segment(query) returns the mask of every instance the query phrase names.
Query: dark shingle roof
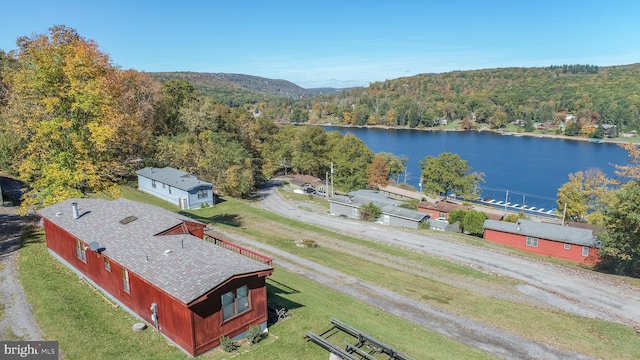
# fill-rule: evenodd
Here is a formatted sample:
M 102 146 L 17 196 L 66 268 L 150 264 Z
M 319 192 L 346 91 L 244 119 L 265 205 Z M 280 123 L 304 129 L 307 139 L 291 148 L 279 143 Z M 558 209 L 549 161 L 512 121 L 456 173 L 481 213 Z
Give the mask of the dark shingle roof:
M 101 253 L 187 305 L 234 276 L 269 270 L 271 267 L 223 248 L 191 235 L 155 235 L 186 221 L 199 223 L 192 219 L 154 206 L 123 199 L 110 201 L 99 199 L 72 199 L 41 209 L 38 214 L 65 230 L 77 238 L 88 243 L 96 241 L 106 249 Z M 80 216 L 77 220 L 73 218 L 71 202 L 77 202 Z M 133 215 L 136 219 L 124 224 L 119 221 Z
M 150 179 L 163 183 L 182 190 L 189 191 L 199 187 L 207 187 L 212 188 L 214 184 L 198 180 L 195 176 L 183 171 L 171 167 L 157 168 L 148 167 L 136 171 L 137 174 Z
M 593 234 L 593 230 L 577 228 L 522 219 L 516 223 L 486 219 L 483 228 L 498 231 L 526 236 L 534 237 L 577 245 L 595 247 L 601 247 L 601 242 Z
M 405 208 L 400 207 L 401 202 L 387 197 L 375 191 L 360 190 L 349 193 L 350 196 L 336 195 L 330 197 L 328 201 L 337 203 L 348 204 L 358 208 L 372 202 L 376 206 L 381 209 L 382 213 L 384 214 L 416 221 L 422 221 L 424 218 L 429 216 L 428 214 Z

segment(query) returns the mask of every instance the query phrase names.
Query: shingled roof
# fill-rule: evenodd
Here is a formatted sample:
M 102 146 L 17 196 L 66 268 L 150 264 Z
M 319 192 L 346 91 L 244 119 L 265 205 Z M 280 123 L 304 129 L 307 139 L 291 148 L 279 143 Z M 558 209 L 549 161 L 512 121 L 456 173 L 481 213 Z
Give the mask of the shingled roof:
M 402 207 L 399 206 L 403 203 L 385 196 L 376 191 L 366 190 L 351 191 L 348 196 L 340 195 L 335 195 L 330 197 L 328 201 L 332 202 L 344 204 L 359 208 L 370 203 L 371 202 L 381 210 L 383 214 L 392 215 L 396 217 L 408 219 L 416 221 L 421 221 L 430 215 Z
M 520 235 L 534 237 L 566 243 L 584 246 L 597 247 L 601 247 L 601 241 L 594 236 L 592 230 L 565 226 L 540 222 L 536 221 L 521 219 L 516 223 L 486 219 L 483 226 L 486 229 Z
M 156 235 L 166 230 L 186 222 L 200 223 L 190 218 L 150 205 L 123 199 L 109 201 L 101 199 L 71 199 L 39 210 L 38 214 L 88 244 L 95 241 L 103 248 L 102 254 L 185 304 L 190 303 L 233 277 L 264 271 L 271 271 L 271 267 L 188 234 L 172 235 Z M 72 208 L 72 202 L 77 202 L 79 217 L 74 219 Z M 126 218 L 131 221 L 121 221 Z
M 136 171 L 137 174 L 142 176 L 176 188 L 181 190 L 188 191 L 204 186 L 212 188 L 213 184 L 203 181 L 198 180 L 197 177 L 181 170 L 169 167 L 159 168 L 148 167 Z

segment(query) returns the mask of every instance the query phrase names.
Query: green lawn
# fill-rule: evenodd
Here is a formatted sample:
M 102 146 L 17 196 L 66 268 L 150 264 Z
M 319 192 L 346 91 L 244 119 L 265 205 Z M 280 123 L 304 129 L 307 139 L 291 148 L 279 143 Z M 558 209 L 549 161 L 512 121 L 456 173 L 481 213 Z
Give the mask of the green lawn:
M 640 359 L 640 346 L 634 330 L 629 327 L 492 298 L 438 281 L 413 275 L 328 248 L 302 249 L 292 243 L 300 236 L 330 237 L 413 263 L 437 274 L 490 286 L 512 287 L 517 281 L 492 276 L 467 267 L 396 247 L 355 238 L 282 217 L 255 207 L 249 202 L 226 198 L 214 207 L 182 213 L 205 223 L 261 241 L 395 291 L 404 296 L 517 333 L 542 343 L 604 359 Z M 145 359 L 181 358 L 185 356 L 152 330 L 137 334 L 131 331 L 131 326 L 136 320 L 121 309 L 115 309 L 46 252 L 41 233 L 27 231 L 19 257 L 21 279 L 29 300 L 34 306 L 34 313 L 49 339 L 58 340 L 68 359 L 101 359 L 127 357 Z M 265 359 L 324 358 L 328 355 L 317 346 L 304 340 L 303 335 L 308 330 L 320 333 L 330 327 L 329 318 L 335 317 L 418 359 L 485 358 L 486 354 L 387 314 L 277 267 L 268 281 L 269 299 L 289 308 L 294 316 L 270 328 L 270 337 L 254 347 L 244 346 L 232 356 L 243 359 Z M 160 206 L 178 212 L 177 207 L 131 188 L 124 187 L 123 197 Z M 206 354 L 204 358 L 223 359 L 232 357 L 219 349 Z
M 34 314 L 47 339 L 59 341 L 61 349 L 67 359 L 180 359 L 188 357 L 151 329 L 137 334 L 130 329 L 138 320 L 120 308 L 115 308 L 73 272 L 50 255 L 46 249 L 41 231 L 27 231 L 24 237 L 24 245 L 19 254 L 20 277 L 29 301 L 34 306 Z M 329 318 L 335 317 L 418 359 L 487 359 L 491 357 L 484 353 L 390 315 L 300 277 L 277 268 L 267 282 L 270 300 L 288 308 L 292 316 L 270 328 L 270 336 L 255 346 L 245 345 L 233 354 L 228 354 L 218 349 L 203 355 L 203 359 L 224 359 L 232 357 L 242 359 L 318 359 L 328 357 L 328 353 L 316 345 L 304 340 L 303 335 L 309 330 L 318 334 L 330 327 Z

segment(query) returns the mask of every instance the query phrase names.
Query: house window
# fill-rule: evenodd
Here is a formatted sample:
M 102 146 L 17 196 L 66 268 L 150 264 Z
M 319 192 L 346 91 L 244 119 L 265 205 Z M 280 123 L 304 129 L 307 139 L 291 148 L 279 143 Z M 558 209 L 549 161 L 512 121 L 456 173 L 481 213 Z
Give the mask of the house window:
M 208 198 L 208 190 L 206 189 L 199 189 L 197 195 L 199 200 L 200 199 L 204 199 Z
M 569 250 L 571 249 L 571 245 L 570 244 L 566 244 L 565 242 L 564 246 L 564 250 Z
M 152 188 L 156 188 L 156 181 L 154 180 L 152 180 Z
M 105 270 L 106 270 L 110 272 L 111 271 L 110 262 L 110 261 L 107 257 L 103 257 L 104 261 L 104 266 Z
M 233 291 L 223 294 L 222 297 L 223 319 L 226 320 L 250 310 L 249 293 L 248 286 L 245 285 Z
M 526 237 L 526 246 L 534 247 L 538 247 L 538 238 L 532 237 Z
M 130 286 L 129 279 L 128 270 L 124 269 L 122 269 L 122 277 L 123 289 L 126 293 L 130 293 Z
M 587 246 L 583 246 L 582 249 L 582 256 L 586 257 L 589 256 L 589 247 Z
M 77 258 L 81 260 L 86 263 L 86 252 L 85 245 L 80 241 L 76 239 L 76 252 Z
M 172 194 L 172 190 L 170 185 L 168 188 L 169 195 L 170 194 Z
M 352 208 L 352 215 L 355 216 L 359 216 L 359 213 L 358 208 Z

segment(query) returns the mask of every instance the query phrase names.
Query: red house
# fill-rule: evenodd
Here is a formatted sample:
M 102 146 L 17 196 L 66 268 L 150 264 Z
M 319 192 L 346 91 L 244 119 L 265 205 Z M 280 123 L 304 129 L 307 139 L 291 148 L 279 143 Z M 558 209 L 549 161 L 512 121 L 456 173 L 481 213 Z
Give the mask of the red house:
M 492 220 L 487 219 L 484 223 L 484 239 L 517 248 L 526 251 L 538 254 L 591 265 L 595 264 L 598 260 L 598 253 L 602 243 L 593 234 L 593 230 L 589 229 L 578 228 L 521 219 L 516 223 Z
M 434 203 L 424 201 L 417 203 L 417 210 L 424 213 L 428 213 L 432 219 L 448 219 L 450 212 L 460 209 L 465 210 L 469 210 L 473 209 L 469 206 L 463 205 L 442 201 L 438 201 Z
M 143 319 L 189 355 L 196 356 L 218 345 L 221 337 L 239 338 L 254 324 L 266 330 L 267 318 L 267 294 L 265 280 L 273 271 L 272 267 L 203 240 L 205 225 L 187 217 L 153 206 L 124 199 L 110 201 L 99 199 L 71 199 L 40 210 L 37 214 L 43 219 L 47 246 L 55 257 L 85 278 L 134 315 Z

